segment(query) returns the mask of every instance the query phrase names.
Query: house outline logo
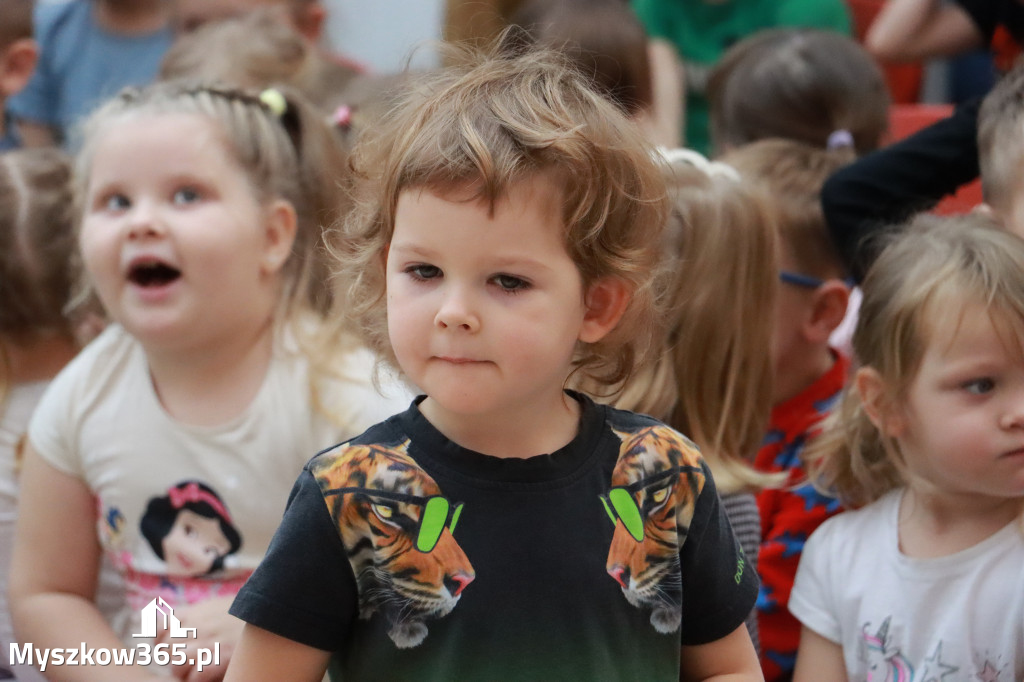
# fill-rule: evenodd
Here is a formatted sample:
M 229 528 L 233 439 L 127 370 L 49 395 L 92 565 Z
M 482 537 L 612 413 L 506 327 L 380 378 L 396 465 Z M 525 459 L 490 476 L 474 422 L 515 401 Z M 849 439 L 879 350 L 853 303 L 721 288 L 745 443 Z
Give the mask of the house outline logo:
M 158 596 L 140 610 L 142 633 L 132 634 L 132 638 L 155 638 L 160 631 L 169 630 L 169 638 L 187 638 L 190 634 L 193 639 L 197 637 L 196 628 L 187 628 L 182 626 L 178 618 L 173 615 L 173 609 L 163 598 Z

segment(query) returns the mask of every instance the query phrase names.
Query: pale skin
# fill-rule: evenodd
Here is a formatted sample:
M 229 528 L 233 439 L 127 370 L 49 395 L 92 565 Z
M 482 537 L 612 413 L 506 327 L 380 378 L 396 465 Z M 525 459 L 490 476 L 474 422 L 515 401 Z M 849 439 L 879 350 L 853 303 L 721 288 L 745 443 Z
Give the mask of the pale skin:
M 830 335 L 841 324 L 846 312 L 850 292 L 848 285 L 833 277 L 814 289 L 787 283 L 781 283 L 777 299 L 773 333 L 773 357 L 774 377 L 773 404 L 780 404 L 797 395 L 828 371 L 834 361 L 829 346 Z M 780 256 L 781 269 L 796 272 L 801 271 L 792 257 L 784 247 Z
M 280 287 L 280 271 L 290 253 L 296 229 L 295 209 L 284 199 L 257 202 L 245 174 L 228 159 L 206 118 L 188 115 L 168 115 L 157 126 L 146 116 L 120 122 L 117 135 L 97 142 L 80 237 L 85 263 L 108 312 L 137 338 L 146 353 L 153 385 L 167 414 L 181 422 L 199 425 L 218 425 L 239 415 L 256 395 L 269 365 L 273 339 L 272 318 Z M 95 495 L 84 480 L 57 470 L 28 446 L 25 457 L 18 524 L 10 584 L 12 615 L 21 639 L 42 648 L 90 646 L 115 649 L 124 646 L 91 601 L 102 551 L 95 527 Z M 220 679 L 242 624 L 226 613 L 232 599 L 226 597 L 179 609 L 175 613 L 186 627 L 195 627 L 201 639 L 189 640 L 190 650 L 221 643 L 221 668 L 206 667 L 201 674 L 186 665 L 171 670 L 178 678 L 196 681 Z M 184 273 L 157 305 L 147 302 L 119 265 L 124 251 L 142 248 L 175 260 Z M 47 671 L 57 680 L 157 680 L 143 667 L 60 666 Z M 247 294 L 244 301 L 221 300 L 226 309 L 240 311 L 227 322 L 224 310 L 210 308 L 216 298 L 236 286 Z M 208 258 L 220 258 L 225 253 L 232 260 L 211 274 Z M 203 282 L 206 277 L 219 278 L 220 292 L 211 292 Z
M 631 298 L 626 284 L 614 277 L 599 278 L 584 290 L 578 270 L 566 251 L 558 219 L 559 192 L 539 177 L 516 187 L 490 211 L 488 205 L 467 200 L 457 190 L 440 196 L 428 190 L 407 190 L 399 196 L 394 235 L 386 253 L 386 274 L 389 318 L 400 320 L 389 325 L 390 340 L 405 373 L 429 395 L 419 408 L 435 427 L 460 445 L 499 457 L 553 451 L 572 440 L 578 427 L 578 408 L 570 409 L 562 391 L 576 342 L 594 343 L 605 337 L 618 324 Z M 225 680 L 321 680 L 331 654 L 247 624 Z M 746 628 L 742 627 L 715 642 L 683 649 L 685 680 L 764 680 Z M 545 329 L 548 339 L 537 338 L 526 362 L 516 346 Z M 526 418 L 545 425 L 545 429 L 519 429 Z M 522 335 L 509 345 L 506 336 Z M 465 378 L 472 377 L 474 386 L 467 388 Z
M 35 68 L 38 57 L 38 50 L 35 41 L 30 38 L 26 38 L 13 41 L 0 49 L 0 109 L 2 109 L 6 99 L 21 91 L 28 82 Z M 6 133 L 4 120 L 0 116 L 0 138 Z
M 817 682 L 825 679 L 837 682 L 846 682 L 848 678 L 840 645 L 825 638 L 806 627 L 802 627 L 798 651 L 793 678 L 793 682 Z
M 917 61 L 933 57 L 951 56 L 982 46 L 982 35 L 968 14 L 955 3 L 938 0 L 889 0 L 884 5 L 866 35 L 865 46 L 874 57 L 887 61 Z
M 652 39 L 647 46 L 652 82 L 653 100 L 651 110 L 638 117 L 637 122 L 644 134 L 652 143 L 669 148 L 676 148 L 682 145 L 681 133 L 684 123 L 685 90 L 684 85 L 685 79 L 684 70 L 675 46 L 666 40 Z

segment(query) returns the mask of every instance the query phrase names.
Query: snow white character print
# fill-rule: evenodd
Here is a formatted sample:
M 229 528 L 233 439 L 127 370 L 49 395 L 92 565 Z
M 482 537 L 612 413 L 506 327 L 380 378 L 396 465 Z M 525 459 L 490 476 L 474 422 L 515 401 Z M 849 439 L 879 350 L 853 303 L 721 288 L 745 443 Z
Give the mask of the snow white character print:
M 237 552 L 242 543 L 241 536 L 233 525 L 227 508 L 214 490 L 199 481 L 190 480 L 181 482 L 170 488 L 165 496 L 151 498 L 140 523 L 140 530 L 157 556 L 166 563 L 168 577 L 191 577 L 208 575 L 222 569 L 226 557 Z

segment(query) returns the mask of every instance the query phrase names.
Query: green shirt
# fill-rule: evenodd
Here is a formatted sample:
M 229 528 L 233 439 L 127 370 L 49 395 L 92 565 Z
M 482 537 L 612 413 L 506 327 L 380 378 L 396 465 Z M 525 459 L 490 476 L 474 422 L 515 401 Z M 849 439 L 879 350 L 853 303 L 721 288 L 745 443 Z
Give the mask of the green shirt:
M 776 27 L 806 27 L 836 30 L 847 35 L 851 34 L 851 20 L 844 0 L 727 0 L 716 2 L 704 0 L 631 0 L 632 5 L 651 38 L 665 39 L 676 47 L 686 69 L 686 99 L 684 144 L 705 154 L 709 153 L 709 107 L 705 92 L 707 77 L 711 68 L 731 45 L 760 29 Z

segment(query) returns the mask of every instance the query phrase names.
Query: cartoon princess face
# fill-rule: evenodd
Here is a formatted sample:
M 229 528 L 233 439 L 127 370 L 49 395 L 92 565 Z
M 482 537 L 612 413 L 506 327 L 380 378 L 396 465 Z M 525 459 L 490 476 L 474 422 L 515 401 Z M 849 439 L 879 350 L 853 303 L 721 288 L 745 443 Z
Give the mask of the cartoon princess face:
M 172 487 L 166 496 L 151 499 L 140 523 L 141 530 L 153 550 L 166 564 L 168 576 L 200 576 L 222 569 L 224 558 L 238 550 L 241 545 L 241 536 L 232 524 L 230 514 L 220 498 L 210 487 L 197 481 L 185 481 Z
M 165 536 L 162 542 L 163 553 L 169 575 L 201 575 L 211 571 L 215 562 L 231 552 L 231 543 L 221 530 L 219 519 L 207 518 L 187 509 L 182 509 L 178 513 L 169 533 Z

